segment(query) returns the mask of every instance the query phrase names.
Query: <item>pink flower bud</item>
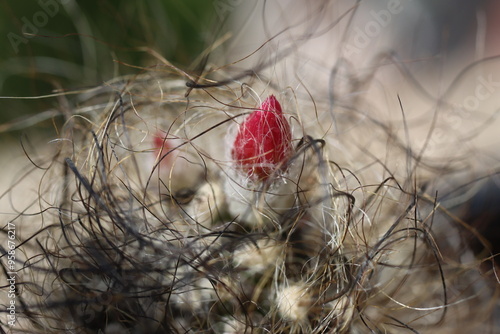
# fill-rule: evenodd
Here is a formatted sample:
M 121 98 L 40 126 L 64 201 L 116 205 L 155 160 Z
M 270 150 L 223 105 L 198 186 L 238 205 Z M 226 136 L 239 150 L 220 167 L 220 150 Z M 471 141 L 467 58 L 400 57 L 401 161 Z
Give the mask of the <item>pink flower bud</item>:
M 291 131 L 289 123 L 282 113 L 281 105 L 272 94 L 261 105 L 259 109 L 252 112 L 240 126 L 234 142 L 231 154 L 232 159 L 236 161 L 237 167 L 245 172 L 254 179 L 265 180 L 278 168 L 283 167 L 290 156 L 291 150 Z
M 155 156 L 158 160 L 161 160 L 160 165 L 166 166 L 169 165 L 170 156 L 164 156 L 172 149 L 169 144 L 169 140 L 163 135 L 159 132 L 154 136 L 153 141 L 154 150 L 153 152 Z
M 172 136 L 168 138 L 166 133 L 158 131 L 152 139 L 153 148 L 152 153 L 151 165 L 154 169 L 154 175 L 158 176 L 163 184 L 167 186 L 169 192 L 175 192 L 183 188 L 194 188 L 200 180 L 200 176 L 205 170 L 200 167 L 201 163 L 197 159 L 196 153 L 190 151 L 190 146 L 186 145 L 184 140 Z

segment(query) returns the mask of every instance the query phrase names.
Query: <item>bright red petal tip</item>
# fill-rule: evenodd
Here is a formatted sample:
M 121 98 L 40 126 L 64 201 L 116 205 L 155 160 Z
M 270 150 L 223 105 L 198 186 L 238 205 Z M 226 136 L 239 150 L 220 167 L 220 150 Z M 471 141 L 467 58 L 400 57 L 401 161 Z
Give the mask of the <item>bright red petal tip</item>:
M 267 179 L 275 170 L 283 165 L 289 157 L 291 150 L 291 131 L 290 126 L 283 114 L 281 106 L 275 97 L 272 95 L 260 104 L 259 109 L 252 112 L 244 122 L 240 126 L 234 142 L 233 150 L 231 151 L 232 159 L 236 161 L 238 167 L 252 177 L 262 180 Z

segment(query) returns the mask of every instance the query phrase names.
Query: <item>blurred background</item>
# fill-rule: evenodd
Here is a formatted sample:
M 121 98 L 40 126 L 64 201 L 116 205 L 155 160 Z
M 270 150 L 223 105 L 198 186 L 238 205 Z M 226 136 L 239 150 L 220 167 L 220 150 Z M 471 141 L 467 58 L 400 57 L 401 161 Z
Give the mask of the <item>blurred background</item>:
M 249 11 L 256 11 L 256 2 L 247 2 L 240 0 L 150 0 L 146 1 L 102 0 L 97 1 L 69 0 L 42 0 L 22 1 L 0 0 L 0 97 L 31 97 L 49 94 L 56 89 L 63 88 L 69 90 L 95 86 L 117 76 L 141 71 L 128 65 L 145 66 L 161 63 L 141 47 L 148 47 L 156 51 L 164 58 L 183 69 L 195 71 L 200 62 L 199 55 L 227 31 L 231 31 L 238 41 L 227 50 L 235 51 L 233 60 L 252 51 L 261 44 L 261 40 L 245 49 L 245 41 L 260 28 L 245 20 Z M 496 20 L 495 15 L 498 1 L 486 0 L 373 0 L 361 2 L 364 11 L 356 14 L 360 20 L 374 21 L 374 14 L 398 4 L 404 8 L 405 15 L 394 15 L 395 24 L 390 26 L 384 33 L 388 33 L 395 49 L 407 58 L 430 58 L 446 54 L 459 54 L 470 60 L 489 53 L 476 54 L 483 44 L 495 45 L 496 34 L 485 35 L 485 40 L 477 41 L 478 29 L 493 30 Z M 56 98 L 44 99 L 0 99 L 0 125 L 18 118 L 55 107 L 59 102 Z M 352 7 L 357 1 L 338 0 L 347 8 Z M 286 11 L 288 0 L 275 0 Z M 228 18 L 235 11 L 239 12 L 237 19 L 229 22 Z M 40 127 L 54 128 L 50 121 Z M 267 13 L 270 21 L 279 14 Z M 237 29 L 245 30 L 247 35 L 238 35 Z M 355 23 L 353 27 L 365 27 Z
M 22 1 L 0 0 L 0 34 L 1 38 L 0 57 L 0 96 L 27 97 L 51 94 L 54 90 L 62 88 L 71 90 L 99 85 L 116 76 L 140 72 L 140 70 L 126 65 L 145 66 L 161 63 L 142 48 L 149 47 L 174 64 L 184 69 L 195 68 L 198 55 L 212 42 L 217 29 L 224 26 L 226 10 L 217 10 L 216 1 L 198 0 L 158 0 L 138 1 L 108 0 L 91 1 L 69 0 L 44 0 Z M 55 107 L 59 101 L 55 98 L 30 100 L 20 99 L 0 99 L 0 124 Z M 43 128 L 54 128 L 50 121 L 39 125 Z M 20 135 L 14 131 L 13 136 Z

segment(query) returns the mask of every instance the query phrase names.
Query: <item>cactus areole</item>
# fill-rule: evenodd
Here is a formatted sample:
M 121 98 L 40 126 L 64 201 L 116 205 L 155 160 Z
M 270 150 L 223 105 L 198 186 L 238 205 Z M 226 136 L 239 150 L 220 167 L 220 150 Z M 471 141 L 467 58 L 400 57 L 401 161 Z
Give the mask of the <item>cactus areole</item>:
M 290 126 L 287 120 L 283 115 L 281 106 L 275 97 L 272 95 L 263 101 L 259 108 L 251 113 L 239 127 L 231 152 L 231 157 L 235 161 L 236 167 L 246 173 L 251 179 L 258 180 L 266 180 L 279 168 L 283 168 L 290 156 L 291 152 L 291 131 Z

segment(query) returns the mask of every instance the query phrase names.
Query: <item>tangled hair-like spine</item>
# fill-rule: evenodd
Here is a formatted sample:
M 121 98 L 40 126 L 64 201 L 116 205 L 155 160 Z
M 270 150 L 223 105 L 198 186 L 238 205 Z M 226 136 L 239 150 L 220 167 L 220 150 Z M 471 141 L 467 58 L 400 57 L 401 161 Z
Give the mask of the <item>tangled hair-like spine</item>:
M 376 119 L 363 114 L 357 106 L 335 116 L 336 125 L 352 129 L 350 133 L 333 134 L 323 122 L 330 117 L 328 102 L 315 97 L 314 103 L 301 96 L 263 88 L 252 77 L 243 85 L 237 82 L 200 89 L 188 89 L 182 77 L 157 77 L 154 73 L 118 80 L 84 95 L 89 113 L 70 116 L 61 132 L 60 148 L 41 185 L 38 217 L 47 223 L 38 231 L 24 237 L 19 246 L 27 250 L 19 274 L 20 325 L 28 332 L 48 332 L 111 333 L 220 332 L 319 333 L 412 332 L 469 330 L 478 326 L 478 317 L 488 319 L 494 306 L 488 290 L 474 266 L 476 261 L 463 262 L 470 252 L 457 237 L 455 220 L 440 210 L 437 200 L 416 183 L 416 175 L 395 173 L 374 153 L 366 152 L 362 135 L 368 128 L 380 134 L 383 151 L 396 151 L 411 162 L 411 151 Z M 258 104 L 256 96 L 275 94 L 282 99 L 285 117 L 292 123 L 294 152 L 285 171 L 259 184 L 248 182 L 227 159 L 224 137 Z M 165 141 L 174 140 L 175 146 L 154 147 L 154 138 L 160 130 Z M 319 112 L 297 115 L 313 105 Z M 241 197 L 227 196 L 228 187 Z M 388 175 L 378 178 L 378 167 Z M 483 328 L 491 328 L 486 320 Z

